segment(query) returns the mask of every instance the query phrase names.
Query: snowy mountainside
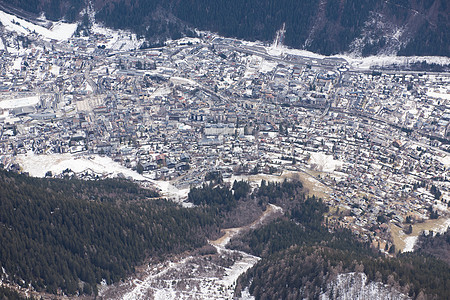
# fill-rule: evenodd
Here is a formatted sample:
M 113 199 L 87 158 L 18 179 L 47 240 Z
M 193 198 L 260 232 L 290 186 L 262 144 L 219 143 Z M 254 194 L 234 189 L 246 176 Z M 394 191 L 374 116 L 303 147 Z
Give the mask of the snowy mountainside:
M 272 41 L 276 32 L 285 22 L 286 26 L 285 43 L 289 46 L 328 55 L 342 53 L 357 55 L 393 55 L 449 56 L 449 15 L 450 6 L 446 0 L 412 0 L 392 1 L 370 0 L 300 0 L 296 1 L 282 0 L 250 0 L 246 1 L 232 0 L 219 0 L 215 1 L 199 0 L 186 1 L 138 0 L 134 1 L 114 0 L 71 1 L 67 0 L 32 0 L 28 1 L 14 0 L 0 0 L 0 5 L 14 11 L 38 14 L 43 12 L 52 20 L 66 19 L 72 22 L 77 21 L 82 22 L 87 7 L 93 7 L 97 21 L 116 29 L 126 29 L 146 38 L 152 44 L 160 43 L 165 40 L 195 35 L 193 28 L 215 32 L 224 36 L 253 40 Z
M 45 22 L 40 24 L 36 24 L 26 20 L 7 13 L 0 10 L 0 21 L 3 27 L 8 31 L 12 31 L 22 35 L 26 35 L 33 34 L 41 37 L 47 40 L 54 40 L 59 41 L 66 40 L 72 36 L 75 31 L 77 27 L 77 23 L 53 22 Z M 47 23 L 48 27 L 42 25 Z
M 382 55 L 395 55 L 405 45 L 406 45 L 410 38 L 406 32 L 405 26 L 399 26 L 388 20 L 386 16 L 380 13 L 372 12 L 364 25 L 360 36 L 356 38 L 350 43 L 349 52 L 357 56 L 365 56 L 373 54 Z
M 427 51 L 427 55 L 435 55 L 448 56 L 450 52 L 448 36 L 448 15 L 444 12 L 449 10 L 447 4 L 439 1 L 429 1 L 425 2 L 417 1 L 385 1 L 368 14 L 361 27 L 360 34 L 353 39 L 349 45 L 347 52 L 356 55 L 366 56 L 371 55 L 407 55 L 426 54 L 422 50 L 426 47 L 434 48 Z M 431 46 L 435 42 L 431 41 L 441 41 Z
M 39 44 L 42 40 L 44 44 L 52 41 L 58 43 L 64 43 L 77 34 L 80 24 L 76 22 L 70 23 L 63 21 L 57 21 L 55 22 L 47 20 L 43 15 L 39 20 L 35 19 L 31 20 L 24 18 L 2 11 L 0 6 L 0 49 L 11 53 L 20 52 L 28 48 L 30 43 L 35 42 Z M 105 27 L 98 23 L 96 23 L 94 18 L 91 18 L 90 31 L 91 34 L 99 34 L 104 36 L 106 43 L 102 44 L 106 49 L 110 49 L 116 51 L 127 51 L 137 49 L 143 44 L 145 40 L 137 38 L 136 34 L 125 30 L 115 30 Z

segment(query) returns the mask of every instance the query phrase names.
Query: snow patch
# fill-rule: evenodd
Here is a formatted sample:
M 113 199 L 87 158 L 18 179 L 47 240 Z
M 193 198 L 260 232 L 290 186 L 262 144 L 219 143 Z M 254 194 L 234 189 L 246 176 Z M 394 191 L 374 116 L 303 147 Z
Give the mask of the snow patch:
M 325 153 L 319 152 L 313 152 L 311 153 L 310 164 L 311 166 L 315 166 L 316 169 L 320 171 L 327 172 L 332 172 L 342 167 L 343 164 L 344 163 L 338 160 L 334 160 L 332 155 L 326 155 Z
M 255 300 L 255 297 L 251 295 L 249 291 L 249 287 L 246 287 L 246 288 L 242 290 L 241 295 L 240 300 Z
M 347 55 L 338 55 L 335 57 L 341 57 L 348 61 L 350 65 L 355 69 L 360 70 L 367 70 L 371 68 L 376 66 L 381 67 L 389 66 L 394 64 L 399 65 L 403 65 L 413 63 L 418 63 L 425 62 L 429 64 L 450 65 L 450 57 L 432 56 L 413 56 L 409 57 L 401 56 L 389 56 L 385 55 L 377 56 L 362 57 Z
M 12 67 L 13 70 L 20 70 L 21 68 L 21 66 L 23 59 L 22 57 L 17 57 L 19 58 L 15 59 L 13 64 Z
M 24 171 L 35 177 L 44 177 L 47 171 L 50 171 L 54 174 L 61 174 L 64 170 L 69 169 L 76 173 L 80 173 L 85 171 L 90 170 L 105 177 L 116 177 L 120 174 L 136 180 L 146 180 L 146 178 L 136 172 L 121 165 L 108 157 L 96 156 L 85 157 L 72 155 L 67 153 L 63 154 L 37 155 L 33 153 L 29 153 L 25 154 L 17 155 L 17 160 L 22 167 Z
M 53 75 L 58 76 L 60 73 L 60 69 L 62 68 L 56 65 L 52 65 L 49 70 Z
M 103 35 L 106 40 L 105 44 L 105 48 L 118 51 L 128 51 L 132 50 L 139 49 L 144 42 L 144 39 L 138 39 L 136 34 L 131 33 L 130 31 L 122 30 L 115 30 L 107 28 L 100 24 L 94 23 L 91 29 L 93 33 Z
M 234 263 L 230 268 L 226 270 L 226 274 L 221 280 L 217 281 L 227 287 L 229 287 L 234 286 L 239 276 L 244 273 L 258 262 L 260 258 L 259 257 L 253 256 L 243 252 L 238 252 L 243 255 L 242 259 Z
M 260 65 L 259 71 L 262 73 L 267 73 L 272 71 L 277 65 L 277 63 L 275 62 L 271 62 L 264 60 L 263 60 Z
M 432 229 L 435 234 L 439 233 L 442 234 L 443 234 L 449 229 L 450 225 L 450 218 L 447 218 L 443 224 L 439 225 L 438 225 Z
M 267 53 L 272 56 L 281 56 L 283 53 L 283 49 L 280 47 L 268 47 L 270 48 L 266 48 Z
M 450 93 L 446 91 L 442 91 L 442 90 L 438 92 L 434 91 L 429 91 L 425 94 L 430 97 L 443 99 L 448 100 L 450 100 Z
M 170 78 L 170 82 L 174 83 L 175 84 L 181 84 L 197 86 L 199 84 L 193 80 L 181 77 L 178 77 L 174 76 Z
M 156 97 L 162 97 L 168 95 L 172 92 L 172 89 L 169 87 L 158 87 L 160 88 L 156 89 L 150 97 L 152 99 L 154 99 Z
M 410 299 L 406 296 L 393 288 L 380 282 L 368 281 L 366 274 L 362 273 L 353 273 L 338 274 L 336 278 L 329 283 L 327 285 L 326 291 L 319 296 L 320 300 L 337 299 L 335 300 L 354 299 L 370 299 L 374 300 L 395 299 Z
M 41 36 L 45 39 L 55 40 L 60 41 L 66 40 L 72 37 L 78 25 L 74 23 L 55 22 L 49 29 L 32 23 L 25 20 L 4 12 L 0 10 L 0 21 L 7 30 L 17 32 L 17 33 L 26 35 L 35 33 Z
M 289 54 L 293 55 L 306 57 L 311 58 L 322 59 L 327 58 L 327 56 L 315 53 L 310 51 L 298 49 L 285 48 L 283 51 L 284 54 Z
M 409 236 L 404 239 L 405 245 L 404 250 L 403 248 L 402 252 L 413 252 L 414 250 L 414 246 L 417 241 L 418 237 L 419 236 Z
M 350 45 L 350 52 L 357 55 L 361 55 L 365 47 L 369 45 L 375 46 L 378 54 L 391 55 L 395 55 L 400 49 L 409 39 L 404 27 L 399 27 L 386 18 L 383 14 L 371 12 L 368 20 L 364 23 L 364 27 L 359 37 L 355 38 Z
M 26 97 L 22 98 L 12 99 L 0 101 L 0 109 L 10 109 L 28 106 L 33 106 L 39 103 L 39 96 L 32 96 L 30 97 Z
M 28 172 L 31 176 L 38 177 L 44 177 L 47 171 L 51 171 L 53 175 L 60 174 L 65 170 L 69 169 L 76 173 L 82 173 L 86 171 L 94 172 L 95 174 L 99 174 L 103 177 L 112 178 L 122 176 L 138 181 L 149 182 L 160 190 L 161 195 L 177 202 L 181 202 L 185 206 L 191 206 L 187 203 L 182 202 L 186 199 L 189 192 L 189 188 L 183 189 L 179 189 L 167 181 L 159 181 L 153 180 L 130 169 L 123 166 L 119 163 L 114 161 L 109 157 L 96 155 L 86 156 L 79 156 L 67 153 L 62 154 L 37 155 L 31 152 L 26 154 L 21 154 L 16 157 L 16 160 L 22 168 L 24 172 Z

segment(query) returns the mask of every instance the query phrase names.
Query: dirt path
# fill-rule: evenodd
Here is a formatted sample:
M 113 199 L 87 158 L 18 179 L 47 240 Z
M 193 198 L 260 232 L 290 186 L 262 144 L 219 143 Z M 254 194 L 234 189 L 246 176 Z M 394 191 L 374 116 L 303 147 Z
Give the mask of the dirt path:
M 256 228 L 259 225 L 268 217 L 273 214 L 278 212 L 282 213 L 282 208 L 279 207 L 271 204 L 269 204 L 266 209 L 257 220 L 256 220 L 250 224 L 241 227 L 235 228 L 224 229 L 222 230 L 225 234 L 221 237 L 218 239 L 214 241 L 210 241 L 211 244 L 217 247 L 224 248 L 229 241 L 233 237 L 242 231 Z

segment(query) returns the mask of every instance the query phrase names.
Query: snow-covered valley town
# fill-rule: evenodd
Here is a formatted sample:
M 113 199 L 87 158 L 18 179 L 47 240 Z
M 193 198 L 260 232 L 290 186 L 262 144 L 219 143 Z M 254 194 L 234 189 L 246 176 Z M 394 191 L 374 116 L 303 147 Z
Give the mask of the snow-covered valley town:
M 144 49 L 143 42 L 131 33 L 107 29 L 94 23 L 89 36 L 77 36 L 77 25 L 42 20 L 42 24 L 36 24 L 0 11 L 0 161 L 3 168 L 40 177 L 77 177 L 87 179 L 114 177 L 128 178 L 161 192 L 162 196 L 188 206 L 187 197 L 190 188 L 202 185 L 206 173 L 219 171 L 227 182 L 243 179 L 257 185 L 262 180 L 275 181 L 289 177 L 302 179 L 310 193 L 323 198 L 331 210 L 326 217 L 329 226 L 344 226 L 385 252 L 394 245 L 399 251 L 413 251 L 416 238 L 424 232 L 445 232 L 449 226 L 450 184 L 450 59 L 443 57 L 382 57 L 356 58 L 344 55 L 327 57 L 282 46 L 226 38 L 200 31 L 199 37 L 168 41 L 164 47 Z M 145 299 L 150 295 L 156 299 L 200 299 L 207 294 L 209 299 L 232 299 L 236 278 L 258 261 L 258 257 L 226 249 L 226 240 L 209 242 L 218 252 L 208 258 L 184 257 L 142 270 L 141 277 L 99 291 L 105 298 Z M 413 71 L 408 67 L 421 64 L 440 64 L 447 72 Z

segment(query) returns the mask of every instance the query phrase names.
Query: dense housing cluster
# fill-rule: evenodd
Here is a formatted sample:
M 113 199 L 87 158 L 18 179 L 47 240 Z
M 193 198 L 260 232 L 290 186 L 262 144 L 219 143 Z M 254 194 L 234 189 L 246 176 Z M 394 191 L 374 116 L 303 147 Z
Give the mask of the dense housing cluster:
M 240 175 L 263 174 L 279 175 L 286 171 L 306 173 L 315 185 L 325 187 L 327 202 L 339 212 L 328 222 L 346 226 L 375 241 L 389 239 L 388 219 L 400 225 L 448 214 L 448 163 L 450 114 L 448 74 L 366 70 L 355 69 L 343 58 L 307 56 L 298 51 L 203 34 L 201 38 L 172 41 L 162 48 L 121 51 L 120 43 L 127 45 L 135 39 L 116 41 L 114 49 L 108 46 L 114 37 L 105 32 L 56 42 L 30 37 L 20 39 L 13 33 L 6 34 L 2 41 L 4 49 L 0 58 L 0 160 L 9 169 L 21 169 L 15 158 L 21 155 L 71 154 L 78 157 L 105 156 L 152 179 L 165 180 L 180 188 L 200 185 L 206 173 L 219 170 L 225 178 Z M 106 175 L 87 170 L 77 176 L 88 177 Z

